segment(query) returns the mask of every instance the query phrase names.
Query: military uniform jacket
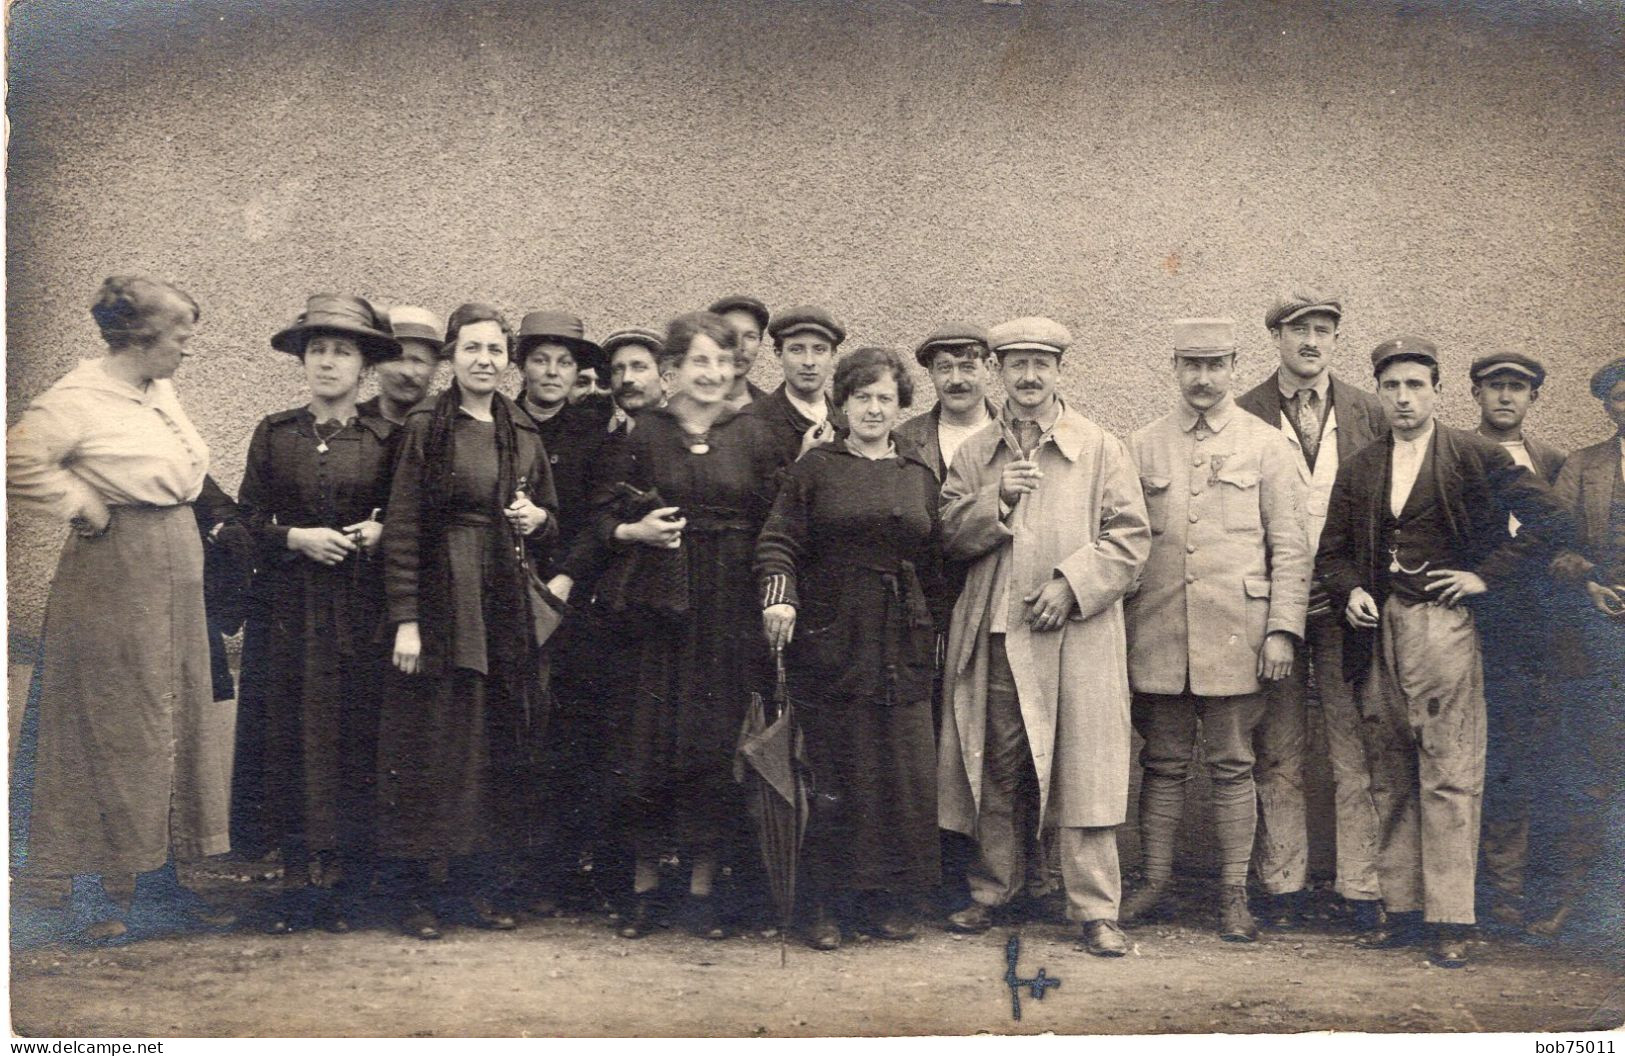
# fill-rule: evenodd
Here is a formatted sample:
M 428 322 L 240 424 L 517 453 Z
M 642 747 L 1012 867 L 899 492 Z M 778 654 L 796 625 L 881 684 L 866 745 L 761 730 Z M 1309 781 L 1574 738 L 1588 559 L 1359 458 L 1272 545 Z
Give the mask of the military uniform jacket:
M 1258 691 L 1257 660 L 1266 634 L 1279 631 L 1303 638 L 1311 563 L 1304 514 L 1306 487 L 1295 451 L 1279 430 L 1240 410 L 1228 396 L 1204 414 L 1210 430 L 1197 430 L 1197 414 L 1184 406 L 1132 434 L 1128 445 L 1145 494 L 1153 545 L 1136 592 L 1126 600 L 1130 684 L 1137 693 L 1178 694 L 1187 688 L 1199 696 L 1229 696 Z

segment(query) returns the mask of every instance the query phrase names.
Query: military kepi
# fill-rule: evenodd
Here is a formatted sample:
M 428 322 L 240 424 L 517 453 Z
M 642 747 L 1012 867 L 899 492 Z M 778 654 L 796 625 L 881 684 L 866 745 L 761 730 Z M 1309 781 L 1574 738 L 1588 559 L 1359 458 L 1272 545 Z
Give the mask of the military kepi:
M 1621 357 L 1606 364 L 1593 374 L 1590 383 L 1590 390 L 1595 397 L 1601 400 L 1607 400 L 1612 390 L 1620 381 L 1625 380 L 1625 357 Z
M 988 342 L 993 352 L 1001 356 L 1008 352 L 1028 350 L 1051 352 L 1059 358 L 1072 343 L 1072 336 L 1065 326 L 1051 319 L 1043 317 L 1021 317 L 993 326 L 988 332 Z
M 1379 375 L 1388 362 L 1398 358 L 1412 359 L 1436 366 L 1438 362 L 1436 345 L 1424 338 L 1404 336 L 1390 339 L 1379 344 L 1371 353 L 1373 375 Z
M 917 361 L 928 370 L 935 352 L 940 349 L 964 349 L 977 346 L 984 351 L 988 345 L 988 335 L 982 328 L 971 324 L 955 322 L 946 324 L 934 331 L 917 346 L 914 353 Z
M 389 321 L 366 300 L 358 297 L 330 294 L 318 294 L 308 297 L 305 309 L 290 326 L 274 334 L 270 342 L 273 349 L 302 357 L 309 337 L 325 334 L 338 335 L 355 341 L 367 363 L 398 357 L 401 350 L 398 342 L 388 331 Z
M 1303 289 L 1279 297 L 1266 313 L 1265 320 L 1266 329 L 1273 330 L 1309 314 L 1318 313 L 1328 314 L 1339 320 L 1342 314 L 1340 297 L 1329 292 L 1312 289 Z
M 1173 348 L 1176 355 L 1187 357 L 1214 357 L 1232 354 L 1236 351 L 1235 323 L 1232 319 L 1220 317 L 1176 319 L 1172 325 L 1173 335 Z
M 846 331 L 830 312 L 816 306 L 800 305 L 786 310 L 773 320 L 767 330 L 777 344 L 795 333 L 812 332 L 824 336 L 834 346 L 838 346 L 846 336 Z
M 1469 378 L 1474 383 L 1478 383 L 1491 376 L 1499 374 L 1510 374 L 1520 377 L 1529 383 L 1531 387 L 1539 387 L 1545 379 L 1546 371 L 1542 363 L 1534 358 L 1519 352 L 1507 352 L 1482 356 L 1474 360 L 1469 369 Z

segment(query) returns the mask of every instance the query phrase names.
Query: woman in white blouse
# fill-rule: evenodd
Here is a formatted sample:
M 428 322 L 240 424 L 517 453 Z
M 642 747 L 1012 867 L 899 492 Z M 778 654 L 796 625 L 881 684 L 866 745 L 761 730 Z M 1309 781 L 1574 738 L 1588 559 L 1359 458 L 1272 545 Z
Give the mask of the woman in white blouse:
M 173 860 L 219 854 L 228 850 L 229 716 L 212 698 L 204 609 L 201 544 L 191 506 L 208 470 L 209 449 L 182 409 L 170 380 L 185 359 L 200 309 L 188 295 L 167 283 L 137 275 L 105 279 L 91 312 L 108 347 L 106 357 L 84 361 L 33 401 L 7 436 L 7 488 L 13 505 L 51 514 L 72 526 L 53 581 L 45 621 L 38 736 L 25 868 L 36 875 L 73 877 L 70 908 L 82 938 L 104 941 L 126 934 L 125 912 L 101 885 L 103 874 L 137 875 L 129 924 L 143 930 L 231 923 L 176 880 Z

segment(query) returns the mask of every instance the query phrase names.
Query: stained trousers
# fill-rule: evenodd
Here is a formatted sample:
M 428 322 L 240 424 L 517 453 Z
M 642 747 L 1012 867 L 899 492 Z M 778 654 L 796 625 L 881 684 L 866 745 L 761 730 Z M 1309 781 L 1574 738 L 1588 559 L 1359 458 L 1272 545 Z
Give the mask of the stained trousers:
M 1359 694 L 1370 756 L 1373 798 L 1379 818 L 1377 869 L 1382 900 L 1389 913 L 1422 910 L 1428 922 L 1474 924 L 1474 891 L 1485 767 L 1486 723 L 1480 644 L 1472 612 L 1466 607 L 1449 608 L 1439 604 L 1412 604 L 1390 597 L 1383 606 L 1377 647 Z
M 1307 885 L 1309 849 L 1304 773 L 1308 739 L 1309 678 L 1312 665 L 1319 697 L 1333 782 L 1336 850 L 1335 890 L 1351 901 L 1378 899 L 1376 866 L 1377 816 L 1371 795 L 1369 771 L 1355 696 L 1342 674 L 1342 628 L 1336 616 L 1311 618 L 1306 627 L 1306 647 L 1291 675 L 1268 688 L 1266 712 L 1254 735 L 1254 778 L 1258 801 L 1258 828 L 1253 866 L 1263 890 L 1272 895 L 1302 891 Z
M 1253 737 L 1266 705 L 1263 691 L 1246 695 L 1205 697 L 1189 693 L 1172 695 L 1135 693 L 1130 717 L 1136 730 L 1144 740 L 1140 758 L 1142 772 L 1138 819 L 1146 879 L 1163 880 L 1171 878 L 1175 840 L 1183 810 L 1193 751 L 1200 737 L 1212 787 L 1213 828 L 1218 848 L 1222 885 L 1244 886 L 1252 851 L 1256 821 Z
M 1042 854 L 1037 829 L 1038 781 L 1002 634 L 989 637 L 990 648 L 981 796 L 976 825 L 976 855 L 966 875 L 972 899 L 985 906 L 1007 905 L 1022 889 L 1028 877 L 1028 862 Z M 1055 832 L 1055 848 L 1067 897 L 1067 916 L 1072 920 L 1116 919 L 1122 890 L 1114 826 L 1100 827 L 1058 827 Z

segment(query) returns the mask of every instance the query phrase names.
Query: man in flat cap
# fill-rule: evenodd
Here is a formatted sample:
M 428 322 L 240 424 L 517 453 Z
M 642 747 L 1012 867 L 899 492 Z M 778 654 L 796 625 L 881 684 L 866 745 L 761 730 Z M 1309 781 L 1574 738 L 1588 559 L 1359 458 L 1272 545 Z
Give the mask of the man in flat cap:
M 1289 676 L 1268 686 L 1266 712 L 1256 731 L 1254 776 L 1259 808 L 1254 867 L 1265 896 L 1257 906 L 1269 926 L 1289 927 L 1302 922 L 1307 891 L 1309 848 L 1304 772 L 1308 740 L 1309 675 L 1315 670 L 1334 792 L 1335 836 L 1335 890 L 1344 898 L 1356 929 L 1369 930 L 1380 922 L 1375 863 L 1377 816 L 1370 796 L 1369 773 L 1355 700 L 1341 679 L 1342 625 L 1316 575 L 1312 580 L 1304 646 Z M 1341 463 L 1389 431 L 1378 399 L 1331 371 L 1344 307 L 1338 294 L 1309 288 L 1283 295 L 1265 312 L 1264 325 L 1279 356 L 1279 368 L 1257 386 L 1236 399 L 1236 405 L 1282 431 L 1309 486 L 1305 515 L 1310 555 L 1316 550 L 1333 482 Z
M 1531 811 L 1541 760 L 1552 758 L 1554 723 L 1543 706 L 1546 673 L 1555 647 L 1547 602 L 1554 591 L 1544 569 L 1527 563 L 1520 574 L 1482 600 L 1475 615 L 1484 653 L 1484 691 L 1487 713 L 1487 742 L 1480 885 L 1492 924 L 1519 931 L 1524 921 L 1525 875 L 1531 836 L 1543 845 L 1546 825 L 1537 825 L 1531 833 Z M 1567 453 L 1533 437 L 1526 428 L 1526 416 L 1538 400 L 1546 372 L 1541 362 L 1519 351 L 1480 356 L 1469 367 L 1470 390 L 1480 409 L 1479 434 L 1500 444 L 1514 460 L 1549 485 L 1555 482 Z M 1515 516 L 1508 521 L 1508 533 L 1515 536 L 1519 526 Z
M 937 402 L 928 412 L 914 417 L 897 428 L 893 435 L 908 441 L 943 480 L 962 441 L 994 420 L 999 410 L 985 394 L 993 376 L 988 366 L 991 356 L 986 333 L 979 327 L 964 323 L 949 323 L 937 329 L 915 348 L 916 360 L 926 369 L 937 394 Z
M 376 416 L 398 425 L 403 424 L 408 413 L 427 398 L 445 347 L 443 320 L 428 310 L 417 306 L 401 305 L 389 309 L 387 316 L 391 332 L 400 346 L 400 353 L 378 363 L 376 372 L 379 394 L 357 405 L 358 415 Z
M 1583 642 L 1582 676 L 1565 686 L 1561 713 L 1560 804 L 1569 826 L 1563 838 L 1562 874 L 1556 907 L 1528 929 L 1538 935 L 1557 936 L 1592 875 L 1611 834 L 1608 817 L 1617 808 L 1625 780 L 1620 744 L 1625 743 L 1625 360 L 1625 356 L 1605 364 L 1592 377 L 1590 386 L 1612 423 L 1611 437 L 1573 453 L 1560 472 L 1555 489 L 1559 500 L 1575 513 L 1576 535 L 1552 563 L 1552 573 L 1560 581 L 1566 621 L 1576 625 Z M 1598 917 L 1619 913 L 1618 883 L 1603 870 L 1594 889 L 1604 906 Z
M 1070 918 L 1082 924 L 1079 946 L 1100 956 L 1121 956 L 1128 944 L 1116 922 L 1121 886 L 1114 829 L 1125 820 L 1131 735 L 1122 602 L 1150 551 L 1150 531 L 1133 462 L 1120 442 L 1062 400 L 1056 391 L 1060 357 L 1072 341 L 1066 328 L 1047 318 L 1018 318 L 988 332 L 1007 396 L 995 425 L 966 438 L 952 461 L 941 500 L 945 555 L 972 563 L 950 623 L 944 678 L 948 687 L 939 746 L 939 811 L 942 827 L 975 837 L 978 850 L 967 877 L 972 903 L 949 916 L 950 927 L 972 933 L 992 926 L 994 913 L 1021 890 L 1040 830 L 1054 826 Z
M 773 319 L 769 329 L 785 380 L 775 391 L 750 403 L 744 412 L 758 415 L 771 429 L 788 463 L 796 460 L 805 449 L 834 438 L 838 429 L 845 428 L 839 412 L 830 402 L 825 390 L 833 374 L 836 352 L 847 333 L 829 312 L 814 306 L 794 306 Z
M 1344 677 L 1354 683 L 1363 715 L 1379 827 L 1376 871 L 1388 922 L 1359 941 L 1368 947 L 1385 948 L 1429 942 L 1433 963 L 1452 968 L 1466 964 L 1468 932 L 1475 920 L 1474 889 L 1484 775 L 1486 734 L 1480 642 L 1470 602 L 1506 585 L 1526 560 L 1546 561 L 1554 544 L 1567 536 L 1569 518 L 1549 489 L 1493 441 L 1434 422 L 1440 386 L 1436 346 L 1424 338 L 1402 337 L 1382 342 L 1372 353 L 1373 372 L 1392 434 L 1339 466 L 1316 561 L 1327 590 L 1345 616 Z M 1509 514 L 1521 522 L 1517 536 L 1508 535 Z
M 723 317 L 735 331 L 739 338 L 739 349 L 736 355 L 736 377 L 728 397 L 729 404 L 737 411 L 769 394 L 748 380 L 747 376 L 758 355 L 771 318 L 768 308 L 760 299 L 746 295 L 733 295 L 714 302 L 707 310 Z
M 1290 674 L 1305 625 L 1311 563 L 1303 517 L 1306 487 L 1294 450 L 1279 430 L 1237 409 L 1229 393 L 1237 360 L 1234 324 L 1230 319 L 1185 319 L 1173 323 L 1173 371 L 1182 399 L 1175 411 L 1136 431 L 1129 441 L 1151 521 L 1152 547 L 1137 590 L 1125 603 L 1133 724 L 1143 739 L 1139 824 L 1146 882 L 1123 906 L 1124 922 L 1147 919 L 1167 908 L 1177 831 L 1198 730 L 1212 784 L 1213 823 L 1220 868 L 1220 936 L 1227 941 L 1254 941 L 1258 932 L 1247 903 L 1246 882 L 1256 825 L 1253 736 L 1267 706 L 1263 687 Z
M 652 330 L 643 328 L 627 328 L 613 333 L 604 340 L 603 347 L 609 362 L 611 389 L 618 413 L 610 429 L 628 433 L 635 424 L 635 416 L 643 410 L 665 404 L 665 395 L 657 361 L 662 347 L 662 336 Z

